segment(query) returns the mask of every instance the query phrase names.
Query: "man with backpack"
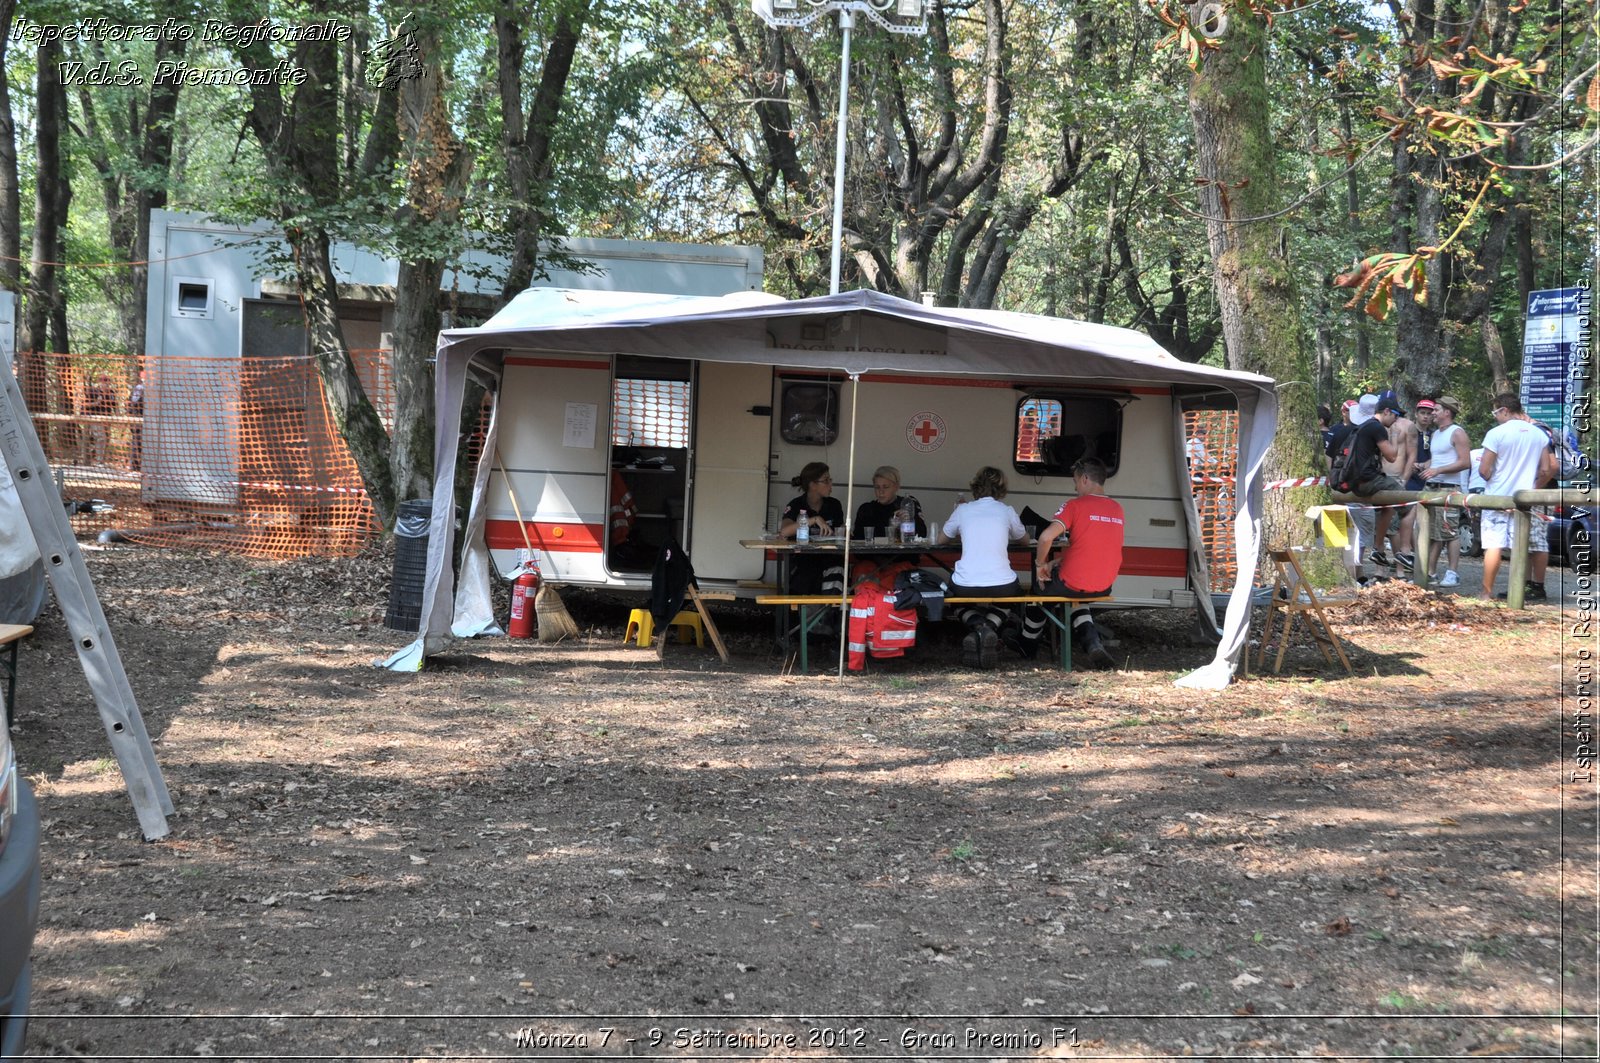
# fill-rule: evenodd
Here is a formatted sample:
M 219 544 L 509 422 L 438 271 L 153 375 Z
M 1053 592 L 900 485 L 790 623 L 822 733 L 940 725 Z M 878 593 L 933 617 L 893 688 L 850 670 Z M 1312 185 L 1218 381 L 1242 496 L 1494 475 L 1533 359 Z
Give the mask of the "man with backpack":
M 1384 472 L 1382 462 L 1393 462 L 1403 457 L 1402 451 L 1390 440 L 1390 429 L 1404 412 L 1395 397 L 1387 396 L 1381 400 L 1370 394 L 1364 395 L 1350 416 L 1356 429 L 1344 439 L 1330 471 L 1330 485 L 1334 491 L 1349 493 L 1365 498 L 1382 491 L 1403 489 L 1400 481 Z M 1372 534 L 1373 549 L 1367 558 L 1375 565 L 1387 568 L 1393 564 L 1381 548 L 1393 517 L 1393 509 L 1384 506 L 1376 511 Z M 1402 567 L 1409 569 L 1415 564 L 1412 556 L 1397 551 L 1395 559 Z M 1365 533 L 1364 522 L 1358 520 L 1358 526 Z

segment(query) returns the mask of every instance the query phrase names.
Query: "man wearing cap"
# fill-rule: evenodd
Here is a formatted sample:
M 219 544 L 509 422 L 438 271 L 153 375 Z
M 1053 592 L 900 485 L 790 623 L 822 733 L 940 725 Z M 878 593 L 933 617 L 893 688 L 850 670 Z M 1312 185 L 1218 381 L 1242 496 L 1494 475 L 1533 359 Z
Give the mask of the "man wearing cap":
M 1401 482 L 1383 471 L 1383 460 L 1393 461 L 1403 456 L 1390 437 L 1390 430 L 1402 411 L 1395 399 L 1366 394 L 1349 414 L 1355 427 L 1351 440 L 1352 493 L 1366 498 L 1380 491 L 1402 489 Z M 1351 513 L 1363 534 L 1369 534 L 1373 548 L 1368 558 L 1373 564 L 1387 568 L 1392 561 L 1380 550 L 1393 517 L 1393 510 L 1386 507 L 1373 510 L 1357 506 Z M 1409 568 L 1411 559 L 1402 556 L 1402 564 Z
M 1494 415 L 1497 423 L 1485 436 L 1479 472 L 1487 482 L 1486 495 L 1513 495 L 1516 491 L 1532 489 L 1542 480 L 1553 475 L 1557 464 L 1548 436 L 1524 415 L 1518 395 L 1503 392 L 1495 397 Z M 1512 514 L 1503 510 L 1485 510 L 1481 520 L 1483 547 L 1483 591 L 1486 598 L 1493 597 L 1493 586 L 1501 561 L 1501 551 L 1512 546 Z M 1548 545 L 1536 532 L 1530 536 L 1530 572 L 1542 574 L 1538 561 L 1548 559 Z M 1527 597 L 1542 598 L 1545 593 L 1542 581 L 1528 586 Z
M 1340 423 L 1334 425 L 1324 433 L 1324 450 L 1328 463 L 1328 471 L 1332 474 L 1334 463 L 1357 426 L 1353 421 L 1353 416 L 1357 411 L 1360 401 L 1354 397 L 1344 401 L 1339 408 Z M 1356 544 L 1370 542 L 1374 527 L 1372 509 L 1361 506 L 1350 506 L 1346 512 L 1360 534 Z M 1354 557 L 1351 577 L 1361 581 L 1360 554 L 1352 550 L 1346 557 Z
M 1461 403 L 1454 395 L 1441 395 L 1435 404 L 1434 425 L 1429 442 L 1430 455 L 1429 463 L 1418 472 L 1425 490 L 1462 491 L 1464 476 L 1470 465 L 1470 442 L 1465 431 L 1455 422 Z M 1430 571 L 1437 573 L 1438 560 L 1443 548 L 1448 547 L 1448 570 L 1434 577 L 1443 588 L 1459 586 L 1459 506 L 1435 507 L 1429 546 Z
M 1421 471 L 1431 465 L 1431 439 L 1436 413 L 1436 401 L 1425 398 L 1416 403 L 1414 413 L 1417 432 L 1414 460 L 1407 470 L 1404 485 L 1406 490 L 1419 491 L 1423 489 Z

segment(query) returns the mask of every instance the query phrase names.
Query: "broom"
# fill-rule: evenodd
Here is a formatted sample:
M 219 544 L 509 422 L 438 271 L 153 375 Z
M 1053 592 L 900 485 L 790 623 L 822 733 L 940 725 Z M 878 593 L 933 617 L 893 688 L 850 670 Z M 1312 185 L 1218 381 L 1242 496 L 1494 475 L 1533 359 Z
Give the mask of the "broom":
M 575 638 L 580 634 L 579 629 L 552 583 L 541 579 L 534 606 L 538 624 L 538 638 L 540 642 L 551 643 L 558 642 L 565 638 Z M 499 452 L 496 447 L 496 462 L 505 481 L 509 498 L 526 546 L 531 556 L 533 549 L 514 489 Z

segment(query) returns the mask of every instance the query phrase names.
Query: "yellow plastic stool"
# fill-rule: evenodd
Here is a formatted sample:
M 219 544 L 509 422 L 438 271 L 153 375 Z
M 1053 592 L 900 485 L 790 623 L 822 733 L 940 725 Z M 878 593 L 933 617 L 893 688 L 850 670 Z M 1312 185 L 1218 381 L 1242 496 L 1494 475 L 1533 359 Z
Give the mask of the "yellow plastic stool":
M 703 648 L 705 644 L 703 622 L 698 612 L 691 610 L 681 610 L 669 623 L 668 627 L 677 627 L 680 643 L 686 644 L 692 641 L 699 647 Z M 637 630 L 637 644 L 642 647 L 650 646 L 653 636 L 653 617 L 648 609 L 632 609 L 624 636 L 625 643 L 633 639 Z

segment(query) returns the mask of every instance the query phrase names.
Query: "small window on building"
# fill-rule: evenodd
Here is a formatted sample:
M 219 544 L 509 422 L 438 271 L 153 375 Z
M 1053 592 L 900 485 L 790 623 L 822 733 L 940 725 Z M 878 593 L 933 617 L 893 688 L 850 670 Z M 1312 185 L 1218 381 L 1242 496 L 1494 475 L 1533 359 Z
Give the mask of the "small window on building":
M 209 319 L 213 318 L 213 282 L 209 279 L 197 278 L 175 277 L 172 315 L 176 317 Z
M 782 393 L 780 429 L 781 438 L 790 444 L 828 446 L 836 441 L 839 434 L 839 386 L 831 382 L 784 381 Z
M 690 381 L 651 379 L 618 378 L 613 381 L 611 440 L 613 446 L 672 449 L 689 447 Z
M 1036 475 L 1070 476 L 1072 466 L 1084 457 L 1096 458 L 1106 466 L 1108 475 L 1116 474 L 1120 463 L 1120 442 L 1122 422 L 1122 403 L 1117 399 L 1108 397 L 1035 395 L 1024 399 L 1017 406 L 1014 458 L 1014 467 L 1019 472 Z

